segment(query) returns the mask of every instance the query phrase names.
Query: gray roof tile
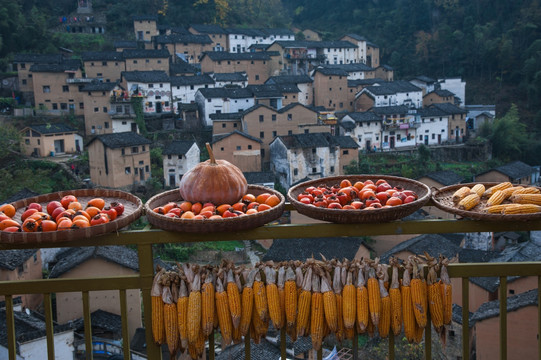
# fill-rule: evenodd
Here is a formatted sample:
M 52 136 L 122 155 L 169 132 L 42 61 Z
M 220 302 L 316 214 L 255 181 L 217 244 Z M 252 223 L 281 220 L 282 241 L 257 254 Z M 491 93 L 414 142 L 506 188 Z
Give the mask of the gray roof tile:
M 55 124 L 46 124 L 32 125 L 28 127 L 41 134 L 49 134 L 64 133 L 68 132 L 73 133 L 77 130 L 67 125 L 61 123 L 57 123 Z
M 134 146 L 151 144 L 152 142 L 141 135 L 134 132 L 123 132 L 119 133 L 114 133 L 108 134 L 98 135 L 91 139 L 87 145 L 87 146 L 96 140 L 100 140 L 103 144 L 112 149 L 116 148 L 129 147 Z
M 126 49 L 122 52 L 124 59 L 130 59 L 153 58 L 169 58 L 170 55 L 167 49 Z
M 25 262 L 39 250 L 33 249 L 18 249 L 16 250 L 4 250 L 0 251 L 0 268 L 2 268 L 10 271 L 14 270 Z
M 175 140 L 177 141 L 173 141 L 163 150 L 163 155 L 185 155 L 195 143 L 194 141 L 180 140 Z
M 157 70 L 153 71 L 125 71 L 120 74 L 126 81 L 135 82 L 147 83 L 166 82 L 170 81 L 169 77 L 165 71 Z
M 538 306 L 538 298 L 537 289 L 533 289 L 507 298 L 507 313 L 512 312 L 528 306 Z M 475 322 L 484 320 L 490 318 L 499 316 L 500 312 L 500 304 L 498 299 L 493 301 L 487 302 L 481 305 L 476 312 L 475 311 L 472 317 L 472 327 Z
M 425 175 L 424 176 L 429 178 L 445 186 L 462 183 L 461 182 L 465 179 L 454 172 L 450 170 L 443 170 L 441 171 L 437 171 L 429 173 Z
M 171 86 L 183 86 L 196 85 L 215 84 L 214 80 L 208 75 L 204 75 L 186 76 L 174 76 L 170 77 Z
M 123 53 L 122 52 L 112 51 L 92 51 L 88 52 L 83 52 L 81 55 L 82 61 L 124 61 Z
M 266 261 L 270 260 L 277 261 L 299 260 L 304 261 L 312 256 L 317 259 L 321 259 L 321 255 L 328 259 L 336 258 L 341 259 L 345 258 L 352 260 L 361 245 L 367 246 L 361 237 L 332 237 L 330 238 L 320 238 L 306 239 L 302 238 L 280 239 L 275 239 L 269 249 L 261 260 Z
M 265 52 L 252 52 L 238 53 L 234 53 L 223 51 L 209 51 L 204 53 L 202 57 L 208 56 L 212 61 L 221 61 L 234 60 L 245 61 L 249 60 L 260 61 L 267 61 L 271 59 L 269 53 Z

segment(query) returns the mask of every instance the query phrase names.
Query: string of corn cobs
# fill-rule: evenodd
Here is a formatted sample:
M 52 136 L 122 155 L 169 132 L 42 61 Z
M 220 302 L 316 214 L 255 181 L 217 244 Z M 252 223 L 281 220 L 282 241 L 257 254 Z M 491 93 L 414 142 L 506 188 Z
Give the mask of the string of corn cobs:
M 195 360 L 204 352 L 206 339 L 215 331 L 219 331 L 222 339 L 221 344 L 224 348 L 232 343 L 240 343 L 247 334 L 257 344 L 266 334 L 271 323 L 276 330 L 283 327 L 294 342 L 300 336 L 310 336 L 315 350 L 319 350 L 325 338 L 332 334 L 339 341 L 353 338 L 355 331 L 383 338 L 402 333 L 412 343 L 419 343 L 422 339 L 429 312 L 433 327 L 445 341 L 445 325 L 451 324 L 452 310 L 452 289 L 446 267 L 450 260 L 442 256 L 437 259 L 426 254 L 422 256 L 411 256 L 402 264 L 395 258 L 391 258 L 388 264 L 382 264 L 378 260 L 316 260 L 258 263 L 252 270 L 225 260 L 218 266 L 202 266 L 184 263 L 169 272 L 158 267 L 151 292 L 152 302 L 152 330 L 155 343 L 167 345 L 172 356 L 185 351 Z

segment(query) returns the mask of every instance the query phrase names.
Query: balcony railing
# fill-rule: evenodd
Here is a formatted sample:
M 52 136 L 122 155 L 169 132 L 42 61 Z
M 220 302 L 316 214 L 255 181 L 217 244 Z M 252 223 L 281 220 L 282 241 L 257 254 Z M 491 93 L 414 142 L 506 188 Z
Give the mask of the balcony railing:
M 68 243 L 37 244 L 0 244 L 0 250 L 41 248 L 98 246 L 115 245 L 136 245 L 139 256 L 139 274 L 135 275 L 93 278 L 46 279 L 22 281 L 0 281 L 0 294 L 6 297 L 7 332 L 9 356 L 10 360 L 16 360 L 16 344 L 13 308 L 13 297 L 18 294 L 39 293 L 44 295 L 43 306 L 46 320 L 47 354 L 49 360 L 55 360 L 53 334 L 52 294 L 59 292 L 82 292 L 85 344 L 85 348 L 89 349 L 93 347 L 93 340 L 91 336 L 90 307 L 89 291 L 118 290 L 120 294 L 120 300 L 124 359 L 130 359 L 130 339 L 128 335 L 126 293 L 127 289 L 140 289 L 142 293 L 144 322 L 148 359 L 161 359 L 161 348 L 155 345 L 152 336 L 150 291 L 154 274 L 152 245 L 156 244 L 287 238 L 298 238 L 300 233 L 308 241 L 313 238 L 345 236 L 350 237 L 385 235 L 518 231 L 541 230 L 541 221 L 517 222 L 493 222 L 461 219 L 461 220 L 430 219 L 426 220 L 396 221 L 383 224 L 338 224 L 324 223 L 268 225 L 251 230 L 221 233 L 219 237 L 212 234 L 186 233 L 177 233 L 148 228 L 140 231 L 124 231 L 92 238 L 72 241 Z M 499 359 L 507 359 L 507 276 L 537 276 L 539 285 L 541 285 L 541 262 L 522 262 L 520 263 L 500 263 L 452 264 L 447 268 L 451 278 L 460 278 L 462 282 L 462 359 L 470 359 L 469 298 L 469 277 L 500 277 L 499 297 L 500 303 L 499 338 L 504 340 L 499 342 Z M 428 325 L 425 331 L 424 345 L 425 359 L 432 359 L 431 325 Z M 286 338 L 285 329 L 280 332 L 281 358 L 286 360 Z M 538 286 L 538 333 L 541 333 L 541 286 Z M 209 359 L 214 360 L 214 333 L 208 339 Z M 394 337 L 389 335 L 389 359 L 395 359 Z M 353 359 L 357 359 L 358 345 L 356 335 L 353 342 Z M 246 359 L 250 359 L 250 340 L 245 338 Z M 538 341 L 538 355 L 541 360 L 541 341 Z M 90 351 L 85 358 L 93 360 L 93 355 Z M 322 350 L 317 353 L 317 359 L 322 359 Z M 295 211 L 288 203 L 285 209 Z

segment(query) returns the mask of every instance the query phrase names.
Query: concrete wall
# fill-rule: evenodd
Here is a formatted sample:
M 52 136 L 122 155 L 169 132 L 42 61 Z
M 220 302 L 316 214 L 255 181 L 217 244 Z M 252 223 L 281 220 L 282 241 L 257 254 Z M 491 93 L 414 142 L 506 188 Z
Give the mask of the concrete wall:
M 347 84 L 347 76 L 331 76 L 325 75 L 317 71 L 314 75 L 314 89 L 315 93 L 314 98 L 314 106 L 322 106 L 329 110 L 344 111 L 353 111 L 353 108 L 348 105 L 347 98 L 348 87 Z
M 111 118 L 108 112 L 109 112 L 111 104 L 110 101 L 111 97 L 109 92 L 95 91 L 90 92 L 85 92 L 83 96 L 85 106 L 84 110 L 85 128 L 85 132 L 87 136 L 112 133 L 113 131 Z
M 223 73 L 242 72 L 246 72 L 249 84 L 263 84 L 272 74 L 271 60 L 233 60 L 213 61 L 206 55 L 201 61 L 201 70 L 203 73 L 208 72 Z
M 217 158 L 220 159 L 226 160 L 240 168 L 244 172 L 261 172 L 261 144 L 254 140 L 249 139 L 239 134 L 233 134 L 213 144 L 213 150 Z
M 60 73 L 46 72 L 33 72 L 33 83 L 35 103 L 36 107 L 45 107 L 50 114 L 59 114 L 72 112 L 76 115 L 83 115 L 83 109 L 84 105 L 83 98 L 83 93 L 79 91 L 79 84 L 69 83 L 67 81 L 70 73 L 64 72 Z M 82 78 L 82 74 L 79 69 L 73 76 L 73 78 Z
M 152 37 L 158 35 L 157 25 L 156 21 L 152 20 L 134 20 L 134 31 L 136 40 L 142 40 L 146 42 L 150 42 Z M 140 38 L 140 32 L 142 32 L 142 38 Z
M 104 82 L 113 82 L 120 81 L 121 77 L 121 72 L 126 70 L 126 66 L 125 61 L 121 60 L 102 60 L 104 61 L 96 60 L 91 61 L 85 61 L 84 66 L 87 79 L 88 78 L 100 78 Z

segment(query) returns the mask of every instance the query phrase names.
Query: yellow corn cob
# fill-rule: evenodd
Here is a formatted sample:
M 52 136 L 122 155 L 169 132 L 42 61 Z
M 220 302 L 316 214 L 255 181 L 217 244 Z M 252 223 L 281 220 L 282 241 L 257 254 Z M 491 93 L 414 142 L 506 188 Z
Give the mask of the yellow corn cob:
M 285 269 L 282 265 L 278 271 L 278 278 L 277 282 L 278 292 L 280 303 L 280 310 L 281 322 L 282 326 L 286 326 L 285 305 Z
M 222 338 L 222 349 L 229 345 L 232 341 L 232 321 L 229 306 L 228 299 L 228 295 L 224 288 L 222 281 L 218 277 L 217 281 L 216 286 L 215 298 L 220 330 Z
M 513 206 L 507 207 L 501 212 L 504 214 L 523 214 L 536 213 L 541 211 L 541 206 L 532 204 L 516 204 L 516 206 Z
M 503 182 L 489 188 L 484 192 L 483 197 L 489 198 L 487 197 L 489 197 L 495 192 L 498 190 L 503 190 L 512 187 L 512 184 L 509 182 Z
M 170 287 L 164 286 L 163 288 L 162 299 L 164 303 L 163 310 L 164 308 L 164 316 L 165 338 L 170 353 L 173 358 L 178 350 L 179 344 L 179 338 L 177 316 L 177 308 L 172 295 Z
M 234 278 L 233 272 L 230 268 L 227 274 L 227 285 L 226 290 L 227 294 L 228 304 L 232 320 L 232 324 L 233 328 L 238 328 L 240 323 L 241 313 L 241 305 L 240 292 Z
M 242 293 L 241 318 L 239 327 L 241 336 L 246 336 L 250 328 L 251 321 L 254 304 L 253 285 L 254 279 L 256 274 L 256 270 L 252 270 L 248 275 L 243 288 Z
M 539 188 L 533 187 L 524 187 L 526 188 L 519 189 L 515 191 L 514 191 L 512 195 L 523 194 L 538 194 L 541 192 Z
M 188 304 L 187 317 L 188 343 L 196 343 L 198 338 L 201 326 L 202 301 L 201 297 L 200 284 L 200 274 L 196 273 L 192 284 L 191 289 L 189 296 Z
M 254 309 L 261 320 L 265 320 L 268 315 L 268 309 L 267 296 L 265 286 L 261 279 L 259 272 L 256 275 L 253 286 L 254 298 Z
M 379 282 L 381 301 L 381 313 L 378 328 L 379 334 L 381 338 L 386 338 L 389 333 L 391 321 L 391 300 L 389 294 L 385 288 L 383 279 L 380 279 Z
M 367 331 L 366 331 L 370 337 L 371 338 L 373 338 L 375 334 L 375 332 L 376 326 L 373 324 L 372 319 L 373 318 L 369 317 L 369 322 L 367 326 Z
M 295 281 L 295 274 L 291 268 L 292 267 L 288 267 L 286 273 L 286 280 L 284 286 L 284 294 L 285 292 L 284 300 L 285 312 L 287 324 L 288 327 L 294 327 L 296 322 L 298 298 L 297 297 L 297 285 Z
M 182 279 L 180 283 L 179 293 L 179 297 L 177 301 L 177 318 L 179 334 L 180 342 L 180 347 L 184 349 L 188 346 L 187 330 L 187 326 L 188 320 L 187 321 L 188 301 L 189 301 L 187 289 L 186 284 Z
M 484 185 L 480 183 L 478 183 L 471 188 L 471 192 L 477 193 L 480 197 L 483 195 L 486 189 Z
M 297 321 L 296 332 L 298 336 L 303 336 L 308 334 L 307 330 L 310 313 L 311 303 L 311 296 L 312 270 L 313 269 L 309 268 L 304 276 L 303 284 L 301 292 L 298 301 L 298 308 Z
M 417 270 L 417 265 L 414 260 L 413 265 L 413 273 L 414 277 L 411 281 L 410 285 L 411 289 L 411 297 L 416 321 L 419 327 L 424 328 L 427 322 L 427 301 L 426 282 L 420 278 L 420 274 Z
M 338 327 L 335 333 L 336 338 L 340 343 L 345 337 L 345 331 L 343 319 L 343 306 L 342 289 L 341 274 L 340 265 L 336 265 L 335 267 L 333 280 L 332 283 L 333 290 L 335 294 L 336 301 L 337 317 L 337 323 Z
M 215 291 L 213 281 L 213 275 L 209 273 L 206 278 L 202 286 L 201 295 L 201 330 L 204 336 L 207 337 L 211 334 L 214 328 L 215 297 Z
M 432 323 L 437 332 L 440 332 L 443 325 L 443 305 L 442 294 L 440 284 L 437 280 L 437 276 L 434 267 L 436 264 L 430 265 L 429 272 L 427 277 L 428 297 L 428 302 L 430 314 Z
M 480 198 L 476 193 L 472 193 L 461 200 L 458 205 L 458 208 L 462 210 L 469 210 L 475 207 L 475 206 L 479 204 L 480 200 Z
M 501 205 L 496 205 L 490 206 L 485 208 L 485 211 L 490 214 L 502 214 L 506 208 L 520 206 L 520 204 L 499 204 Z
M 205 346 L 206 338 L 203 334 L 200 330 L 198 338 L 195 344 L 195 349 L 197 354 L 197 358 L 201 358 L 205 350 Z
M 450 279 L 447 270 L 447 266 L 448 260 L 444 258 L 440 260 L 441 265 L 440 278 L 440 287 L 442 300 L 443 316 L 443 324 L 447 325 L 451 324 L 452 316 L 452 287 Z
M 268 309 L 271 321 L 276 329 L 280 329 L 282 326 L 282 313 L 280 307 L 280 300 L 278 290 L 276 283 L 276 270 L 267 266 L 265 269 L 266 279 L 267 281 L 266 290 Z
M 348 329 L 352 329 L 355 325 L 356 315 L 356 289 L 352 282 L 352 272 L 348 271 L 345 284 L 342 291 L 343 311 L 344 328 Z
M 514 203 L 525 204 L 530 204 L 541 205 L 541 194 L 515 194 L 517 195 L 513 195 L 510 197 L 510 201 Z
M 378 326 L 380 318 L 381 312 L 381 298 L 378 280 L 376 279 L 375 270 L 371 267 L 368 273 L 367 288 L 368 289 L 369 309 L 371 319 L 374 326 Z
M 331 288 L 329 280 L 326 276 L 326 274 L 322 274 L 321 279 L 321 291 L 323 299 L 324 310 L 324 314 L 326 322 L 330 331 L 334 334 L 338 329 L 338 322 L 337 309 L 336 298 L 335 294 Z
M 503 190 L 501 190 L 504 196 L 504 199 L 508 199 L 512 194 L 519 190 L 524 189 L 522 186 L 514 186 Z
M 324 329 L 325 317 L 324 310 L 323 295 L 320 288 L 320 278 L 315 273 L 312 277 L 312 286 L 311 309 L 311 316 L 310 320 L 311 324 L 310 328 L 310 332 L 313 348 L 317 351 L 321 349 L 321 347 L 324 335 Z
M 232 331 L 232 340 L 233 344 L 239 344 L 242 340 L 243 338 L 240 331 L 240 326 L 236 327 L 238 328 L 233 328 Z
M 402 284 L 400 289 L 401 293 L 402 301 L 402 315 L 404 327 L 404 333 L 406 338 L 409 342 L 413 342 L 415 339 L 415 330 L 417 326 L 413 308 L 413 305 L 411 297 L 411 291 L 409 270 L 407 267 L 404 271 Z
M 359 269 L 358 273 L 356 291 L 356 298 L 357 330 L 360 333 L 364 333 L 368 324 L 369 313 L 368 294 L 365 277 L 363 273 L 363 269 L 362 265 Z
M 394 335 L 400 334 L 402 326 L 402 302 L 400 290 L 399 286 L 398 273 L 398 262 L 393 258 L 390 262 L 392 265 L 392 274 L 391 283 L 389 291 L 389 295 L 391 302 L 391 328 Z
M 424 333 L 424 331 L 425 329 L 417 325 L 416 324 L 415 331 L 414 343 L 419 344 L 422 340 Z
M 456 203 L 460 202 L 463 198 L 470 194 L 472 191 L 469 187 L 465 186 L 463 186 L 461 187 L 453 193 L 452 197 L 452 201 L 455 203 Z
M 151 301 L 152 313 L 152 327 L 153 337 L 156 344 L 160 345 L 165 343 L 164 311 L 164 305 L 162 297 L 163 287 L 161 283 L 161 277 L 165 272 L 164 268 L 156 272 L 151 290 L 151 295 L 152 303 Z
M 502 203 L 505 199 L 505 194 L 504 196 L 503 190 L 497 190 L 491 195 L 487 201 L 486 205 L 489 206 L 498 205 Z

